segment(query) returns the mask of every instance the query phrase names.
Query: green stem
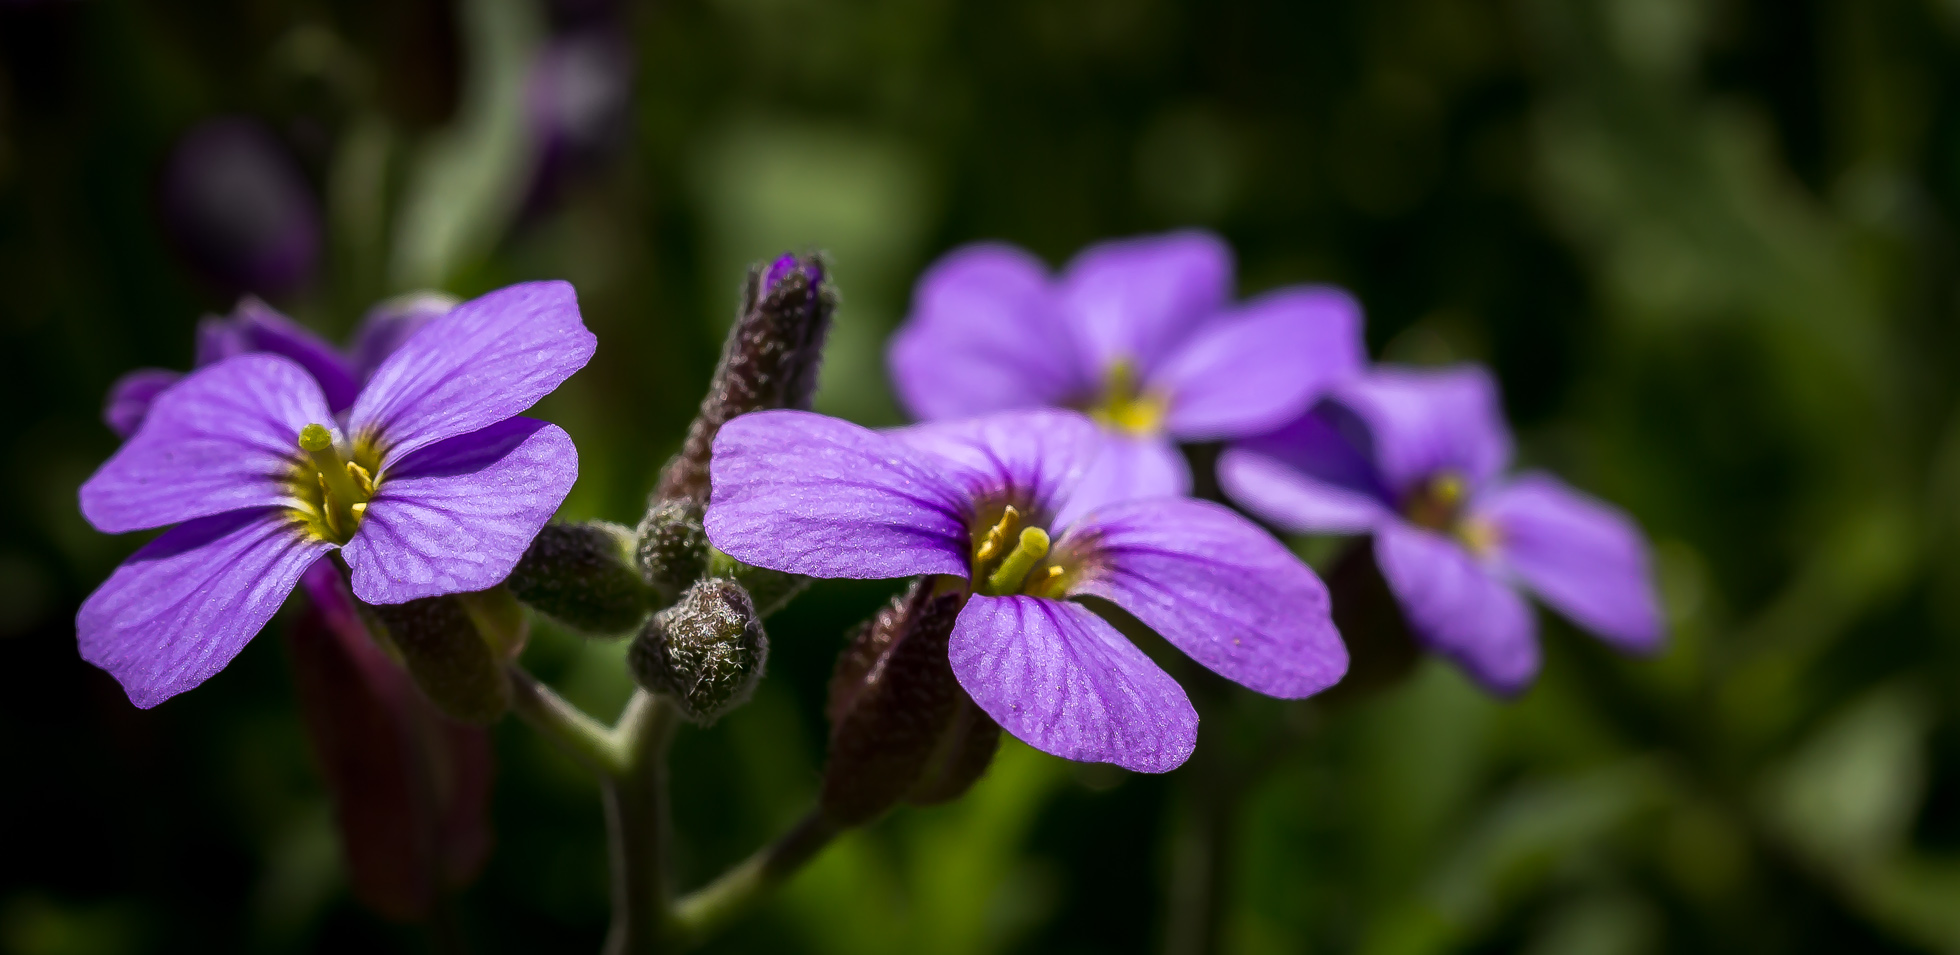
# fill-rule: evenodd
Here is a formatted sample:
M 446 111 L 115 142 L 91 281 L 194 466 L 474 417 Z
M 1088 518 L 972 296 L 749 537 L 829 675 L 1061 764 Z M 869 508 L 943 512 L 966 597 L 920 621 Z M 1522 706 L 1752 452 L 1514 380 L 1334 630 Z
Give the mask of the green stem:
M 509 668 L 512 690 L 512 704 L 517 713 L 541 733 L 552 739 L 576 759 L 603 776 L 615 778 L 628 772 L 631 767 L 617 728 L 604 725 L 565 700 L 519 667 L 514 665 Z M 628 715 L 645 694 L 641 692 L 628 705 Z
M 690 942 L 710 936 L 806 864 L 839 833 L 839 829 L 819 813 L 813 812 L 775 843 L 759 851 L 709 884 L 685 896 L 674 905 L 671 918 L 672 929 L 682 942 Z

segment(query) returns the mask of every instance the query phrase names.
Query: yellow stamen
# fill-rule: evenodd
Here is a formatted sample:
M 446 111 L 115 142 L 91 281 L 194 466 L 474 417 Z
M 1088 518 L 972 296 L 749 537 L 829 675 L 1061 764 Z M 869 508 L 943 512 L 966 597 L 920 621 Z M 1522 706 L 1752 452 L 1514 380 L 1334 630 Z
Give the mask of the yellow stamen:
M 1017 509 L 1010 505 L 1005 508 L 1001 518 L 988 532 L 976 552 L 976 565 L 985 563 L 999 556 L 1006 544 L 1007 538 L 1019 529 L 1021 516 Z
M 365 509 L 356 512 L 353 507 L 363 504 L 372 494 L 372 480 L 368 479 L 364 491 L 355 474 L 357 468 L 364 478 L 366 471 L 343 459 L 330 431 L 323 425 L 313 423 L 304 427 L 298 437 L 299 447 L 308 454 L 316 472 L 322 494 L 321 519 L 327 530 L 344 542 L 352 536 Z
M 1159 433 L 1169 409 L 1169 398 L 1160 392 L 1143 390 L 1134 364 L 1125 358 L 1111 363 L 1106 375 L 1102 394 L 1088 410 L 1091 416 L 1107 428 L 1134 435 L 1149 435 Z
M 983 593 L 996 596 L 1019 592 L 1023 581 L 1038 562 L 1047 555 L 1050 545 L 1049 535 L 1039 527 L 1028 527 L 1021 530 L 1016 546 L 987 578 Z

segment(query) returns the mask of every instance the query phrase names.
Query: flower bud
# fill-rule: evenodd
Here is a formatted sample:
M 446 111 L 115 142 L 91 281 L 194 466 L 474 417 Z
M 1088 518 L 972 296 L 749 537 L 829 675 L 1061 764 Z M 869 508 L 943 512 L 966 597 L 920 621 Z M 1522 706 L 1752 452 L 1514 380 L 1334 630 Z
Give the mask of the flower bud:
M 506 586 L 519 601 L 581 632 L 598 635 L 622 634 L 637 627 L 650 609 L 653 596 L 634 562 L 635 537 L 626 527 L 608 522 L 552 523 L 543 527 L 505 582 Z
M 638 682 L 648 690 L 669 697 L 686 717 L 705 726 L 746 701 L 763 674 L 768 654 L 768 641 L 748 593 L 731 579 L 711 578 L 696 582 L 676 604 L 653 616 L 629 650 L 629 664 Z
M 759 263 L 750 268 L 741 311 L 726 340 L 716 372 L 679 456 L 664 471 L 655 497 L 662 500 L 687 498 L 705 505 L 709 494 L 709 461 L 713 440 L 720 426 L 738 415 L 762 409 L 807 408 L 816 386 L 821 354 L 837 299 L 819 257 L 784 255 L 766 268 Z
M 962 604 L 960 593 L 935 593 L 930 577 L 919 581 L 854 633 L 833 674 L 827 711 L 832 727 L 820 803 L 823 814 L 837 825 L 852 826 L 869 822 L 900 801 L 927 806 L 959 797 L 985 772 L 998 745 L 999 727 L 973 703 L 952 673 L 947 654 L 948 639 Z
M 394 646 L 423 694 L 449 717 L 469 723 L 488 724 L 499 718 L 510 705 L 510 689 L 502 667 L 522 648 L 525 629 L 521 608 L 502 587 L 481 592 L 420 599 L 401 604 L 367 607 L 376 629 Z
M 731 579 L 739 583 L 750 596 L 759 619 L 766 619 L 781 609 L 808 586 L 810 578 L 803 576 L 754 566 L 743 563 L 710 546 L 708 575 Z
M 662 603 L 671 603 L 707 573 L 711 549 L 703 527 L 703 506 L 690 498 L 654 502 L 638 528 L 637 555 L 644 581 L 658 592 Z

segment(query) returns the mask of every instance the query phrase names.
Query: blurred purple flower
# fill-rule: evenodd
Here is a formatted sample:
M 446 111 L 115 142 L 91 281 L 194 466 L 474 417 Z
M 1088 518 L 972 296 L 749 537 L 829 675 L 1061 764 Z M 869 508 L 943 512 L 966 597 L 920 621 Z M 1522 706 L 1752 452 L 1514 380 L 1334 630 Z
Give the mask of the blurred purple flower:
M 631 46 L 615 27 L 593 26 L 552 37 L 538 54 L 528 78 L 525 107 L 539 165 L 532 204 L 554 191 L 556 184 L 570 169 L 594 162 L 620 145 L 629 127 L 634 68 Z
M 976 244 L 953 251 L 929 269 L 916 286 L 912 313 L 891 343 L 888 363 L 899 397 L 916 419 L 941 420 L 1017 408 L 1070 407 L 1089 412 L 1112 436 L 1110 452 L 1091 480 L 1150 494 L 1185 494 L 1192 478 L 1175 441 L 1205 441 L 1261 434 L 1304 412 L 1330 383 L 1358 371 L 1365 364 L 1359 305 L 1341 289 L 1295 285 L 1232 305 L 1232 252 L 1216 235 L 1187 231 L 1102 243 L 1083 250 L 1056 279 L 1027 252 L 1005 244 Z
M 194 367 L 204 367 L 235 355 L 259 352 L 281 355 L 298 363 L 317 381 L 330 408 L 337 414 L 351 406 L 360 386 L 381 362 L 427 322 L 453 309 L 455 299 L 436 293 L 423 291 L 387 300 L 370 311 L 355 336 L 351 357 L 251 295 L 241 299 L 229 317 L 207 316 L 198 324 Z M 126 374 L 111 386 L 103 419 L 119 436 L 127 438 L 137 430 L 155 397 L 184 375 L 164 369 L 139 369 Z
M 826 578 L 880 578 L 948 574 L 971 593 L 950 635 L 949 662 L 962 687 L 995 722 L 1038 749 L 1071 759 L 1110 762 L 1138 771 L 1161 772 L 1183 763 L 1195 744 L 1197 716 L 1180 686 L 1107 622 L 1072 597 L 1100 597 L 1124 609 L 1204 666 L 1258 692 L 1285 698 L 1307 697 L 1337 682 L 1346 670 L 1347 653 L 1331 621 L 1327 593 L 1320 580 L 1281 545 L 1246 519 L 1214 503 L 1173 497 L 1117 499 L 1082 483 L 1105 440 L 1087 417 L 1063 411 L 1014 412 L 879 433 L 805 411 L 766 411 L 726 423 L 714 443 L 712 496 L 704 524 L 712 544 L 739 560 L 760 567 Z
M 512 286 L 458 306 L 405 343 L 374 371 L 343 418 L 333 414 L 321 385 L 303 366 L 280 354 L 242 354 L 198 370 L 160 394 L 137 432 L 80 489 L 81 512 L 98 530 L 115 533 L 177 525 L 130 557 L 86 600 L 76 618 L 82 656 L 117 677 L 136 705 L 147 708 L 198 684 L 220 669 L 260 630 L 313 562 L 338 549 L 350 570 L 353 593 L 368 604 L 388 604 L 491 587 L 505 577 L 577 478 L 576 450 L 561 428 L 518 415 L 588 361 L 596 340 L 583 326 L 570 285 L 547 281 Z
M 284 146 L 256 120 L 225 116 L 198 124 L 180 139 L 168 157 L 162 177 L 160 205 L 166 229 L 195 266 L 215 280 L 233 288 L 275 296 L 300 288 L 311 276 L 321 247 L 321 215 L 310 185 Z
M 1239 443 L 1225 452 L 1219 463 L 1220 483 L 1233 499 L 1281 527 L 1300 532 L 1373 533 L 1376 561 L 1416 635 L 1494 691 L 1510 695 L 1530 684 L 1540 666 L 1535 617 L 1516 589 L 1521 585 L 1582 626 L 1625 651 L 1651 651 L 1661 643 L 1662 623 L 1644 536 L 1630 517 L 1542 472 L 1504 478 L 1512 445 L 1492 377 L 1476 365 L 1430 371 L 1384 366 L 1341 386 L 1311 413 L 1271 434 Z

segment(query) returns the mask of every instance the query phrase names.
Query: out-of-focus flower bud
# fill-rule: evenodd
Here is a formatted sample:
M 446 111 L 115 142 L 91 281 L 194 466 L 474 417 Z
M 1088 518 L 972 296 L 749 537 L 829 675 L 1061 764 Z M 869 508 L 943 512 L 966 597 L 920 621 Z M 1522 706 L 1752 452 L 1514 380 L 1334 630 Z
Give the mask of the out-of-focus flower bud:
M 710 578 L 699 581 L 674 605 L 653 616 L 629 650 L 629 664 L 638 682 L 648 690 L 668 696 L 688 719 L 706 726 L 746 701 L 764 673 L 768 652 L 767 638 L 749 595 L 740 585 L 728 579 Z
M 868 823 L 900 801 L 924 806 L 951 800 L 965 793 L 987 768 L 998 745 L 999 727 L 973 703 L 952 673 L 947 654 L 948 640 L 963 601 L 957 592 L 934 593 L 932 579 L 921 580 L 856 631 L 839 661 L 831 682 L 827 711 L 832 727 L 820 803 L 824 816 L 840 826 Z
M 376 645 L 361 622 L 342 578 L 330 562 L 319 562 L 302 581 L 310 602 L 288 633 L 298 698 L 309 740 L 327 784 L 353 890 L 363 902 L 387 918 L 419 922 L 431 917 L 441 896 L 473 882 L 488 857 L 492 840 L 488 813 L 494 762 L 486 731 L 445 718 L 415 688 L 408 674 Z
M 511 694 L 503 665 L 522 649 L 526 630 L 522 609 L 504 587 L 479 592 L 421 599 L 395 605 L 376 605 L 369 608 L 372 618 L 401 656 L 415 682 L 429 700 L 451 718 L 479 725 L 495 722 L 508 708 Z
M 634 67 L 631 47 L 619 30 L 596 25 L 552 38 L 537 55 L 526 85 L 526 114 L 540 153 L 540 175 L 549 177 L 569 167 L 596 161 L 623 142 L 629 126 Z
M 621 525 L 598 521 L 579 523 L 549 523 L 542 528 L 504 584 L 519 601 L 582 632 L 598 635 L 618 635 L 636 628 L 650 609 L 653 596 L 635 564 L 633 532 Z
M 167 230 L 197 269 L 230 288 L 277 296 L 298 289 L 311 277 L 321 246 L 321 219 L 318 204 L 305 177 L 283 145 L 257 121 L 228 116 L 203 122 L 182 136 L 169 157 L 162 175 L 160 205 Z
M 638 528 L 637 557 L 646 582 L 659 592 L 662 603 L 671 603 L 708 572 L 711 549 L 703 525 L 703 506 L 690 499 L 683 498 L 669 501 L 654 501 Z
M 664 471 L 655 497 L 660 500 L 689 499 L 705 505 L 709 495 L 709 463 L 714 438 L 722 424 L 743 413 L 765 409 L 809 407 L 837 297 L 819 257 L 784 255 L 766 267 L 758 263 L 750 268 L 741 311 L 725 343 L 720 362 L 680 454 Z

